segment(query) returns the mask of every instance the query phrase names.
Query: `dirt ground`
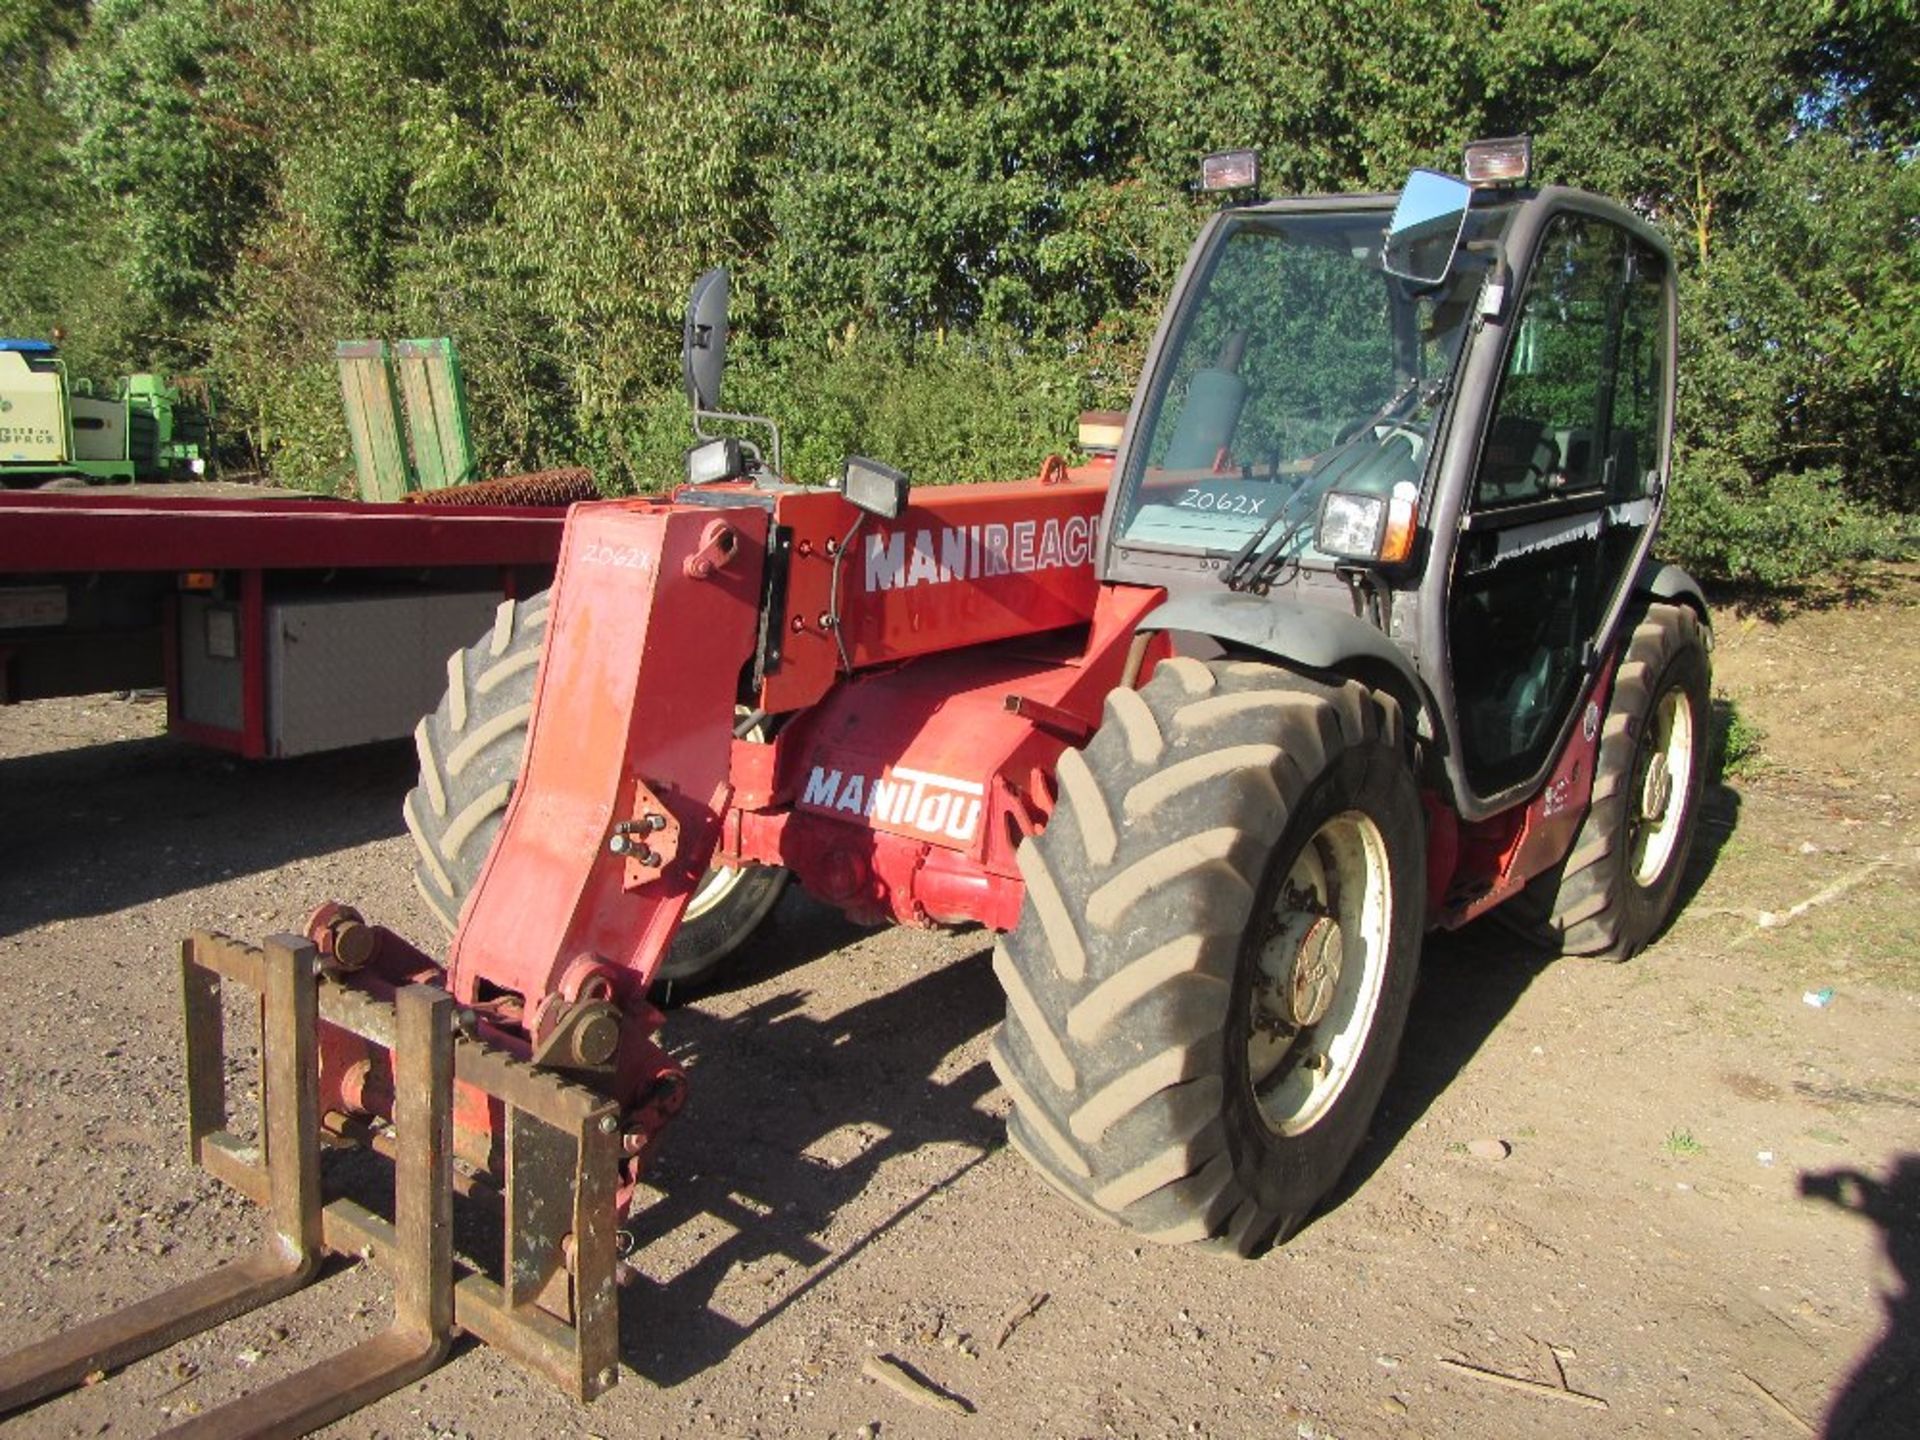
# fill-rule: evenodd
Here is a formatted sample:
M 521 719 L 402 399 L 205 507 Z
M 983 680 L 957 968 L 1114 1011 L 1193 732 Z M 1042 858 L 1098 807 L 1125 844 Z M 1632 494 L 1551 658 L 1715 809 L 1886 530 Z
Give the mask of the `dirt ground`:
M 643 1279 L 624 1293 L 622 1383 L 592 1407 L 578 1407 L 487 1349 L 468 1345 L 435 1374 L 325 1433 L 416 1440 L 654 1436 L 1759 1436 L 1920 1435 L 1920 624 L 1920 579 L 1890 574 L 1877 601 L 1771 620 L 1720 614 L 1715 686 L 1763 736 L 1760 761 L 1712 791 L 1684 908 L 1662 942 L 1628 966 L 1528 958 L 1493 932 L 1434 938 L 1397 1078 L 1358 1165 L 1327 1209 L 1287 1246 L 1251 1264 L 1141 1246 L 1056 1200 L 1007 1148 L 985 1047 L 1001 1008 L 982 933 L 861 932 L 792 894 L 732 988 L 675 1012 L 667 1038 L 693 1071 L 693 1097 L 654 1173 L 658 1199 L 637 1223 Z M 413 775 L 408 747 L 251 767 L 170 742 L 158 703 L 101 697 L 0 710 L 0 1346 L 10 1347 L 243 1252 L 257 1233 L 253 1213 L 185 1160 L 174 944 L 196 925 L 259 938 L 337 896 L 425 942 L 437 937 L 410 885 L 398 804 Z M 385 1323 L 387 1290 L 365 1267 L 344 1267 L 297 1297 L 11 1420 L 9 1436 L 145 1436 L 333 1352 Z M 873 1353 L 891 1354 L 963 1401 L 964 1416 L 919 1407 L 862 1376 Z M 1045 1302 L 997 1348 L 1002 1321 L 1042 1294 Z

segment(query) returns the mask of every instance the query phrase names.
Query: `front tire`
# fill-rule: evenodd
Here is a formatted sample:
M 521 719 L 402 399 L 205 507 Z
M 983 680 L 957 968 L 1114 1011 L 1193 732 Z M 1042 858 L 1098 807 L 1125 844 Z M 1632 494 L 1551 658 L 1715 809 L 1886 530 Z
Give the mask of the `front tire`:
M 450 934 L 498 832 L 522 762 L 549 612 L 549 591 L 526 600 L 502 602 L 489 635 L 448 659 L 448 689 L 436 711 L 415 728 L 421 783 L 406 796 L 403 814 L 416 848 L 415 884 L 423 899 Z M 790 873 L 781 867 L 711 867 L 701 880 L 655 978 L 690 991 L 713 980 L 774 907 Z
M 1356 683 L 1320 686 L 1264 663 L 1166 660 L 1143 690 L 1112 693 L 1102 727 L 1084 752 L 1066 752 L 1058 769 L 1062 798 L 1044 832 L 1018 852 L 1027 893 L 1018 927 L 997 946 L 994 966 L 1008 997 L 1008 1019 L 995 1038 L 991 1061 L 1014 1101 L 1009 1139 L 1043 1177 L 1084 1209 L 1151 1239 L 1251 1254 L 1295 1228 L 1335 1183 L 1360 1146 L 1391 1071 L 1411 1000 L 1424 924 L 1425 828 L 1395 702 Z
M 783 867 L 750 864 L 736 867 L 711 865 L 696 888 L 674 938 L 656 973 L 656 982 L 670 982 L 678 993 L 698 990 L 718 978 L 728 962 L 770 913 L 786 887 L 790 872 Z
M 1689 606 L 1650 603 L 1633 627 L 1616 675 L 1605 719 L 1589 811 L 1566 857 L 1496 912 L 1527 939 L 1559 952 L 1625 960 L 1654 940 L 1674 908 L 1690 851 L 1705 776 L 1711 666 L 1700 619 Z

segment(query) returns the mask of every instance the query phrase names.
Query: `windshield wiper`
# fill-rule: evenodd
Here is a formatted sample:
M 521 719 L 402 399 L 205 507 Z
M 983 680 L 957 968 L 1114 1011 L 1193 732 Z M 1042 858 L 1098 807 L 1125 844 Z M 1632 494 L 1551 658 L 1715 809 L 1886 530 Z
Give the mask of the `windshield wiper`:
M 1422 386 L 1419 376 L 1410 376 L 1387 400 L 1377 411 L 1352 432 L 1356 438 L 1372 429 L 1396 413 L 1407 400 L 1419 396 Z
M 1269 544 L 1269 540 L 1282 525 L 1291 519 L 1295 504 L 1310 488 L 1304 481 L 1279 509 L 1252 534 L 1218 578 L 1231 590 L 1264 593 L 1278 576 L 1285 559 L 1284 552 L 1287 546 L 1306 526 L 1307 516 L 1296 521 Z
M 1349 440 L 1340 445 L 1307 476 L 1277 512 L 1251 535 L 1218 577 L 1230 590 L 1264 594 L 1275 583 L 1292 557 L 1287 548 L 1311 522 L 1311 514 L 1304 516 L 1273 538 L 1295 514 L 1297 503 L 1306 497 L 1315 501 L 1338 484 L 1341 474 L 1351 471 L 1362 455 L 1355 447 L 1369 432 L 1412 401 L 1414 413 L 1428 409 L 1445 389 L 1445 379 L 1423 382 L 1419 377 L 1411 377 L 1368 419 L 1362 422 Z

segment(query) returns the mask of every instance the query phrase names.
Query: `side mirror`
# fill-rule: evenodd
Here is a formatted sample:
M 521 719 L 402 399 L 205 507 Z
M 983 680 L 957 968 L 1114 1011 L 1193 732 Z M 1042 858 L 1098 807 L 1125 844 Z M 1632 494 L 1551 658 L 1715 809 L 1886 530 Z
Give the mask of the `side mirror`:
M 1419 284 L 1435 285 L 1446 278 L 1457 250 L 1472 192 L 1463 180 L 1437 172 L 1421 169 L 1411 172 L 1386 233 L 1382 264 L 1389 273 Z
M 908 475 L 878 462 L 852 455 L 847 460 L 841 487 L 844 498 L 863 512 L 885 520 L 896 519 L 905 511 L 910 483 Z
M 692 288 L 684 325 L 683 340 L 683 377 L 687 395 L 696 412 L 710 412 L 718 409 L 728 335 L 729 276 L 724 268 L 712 268 L 701 275 Z

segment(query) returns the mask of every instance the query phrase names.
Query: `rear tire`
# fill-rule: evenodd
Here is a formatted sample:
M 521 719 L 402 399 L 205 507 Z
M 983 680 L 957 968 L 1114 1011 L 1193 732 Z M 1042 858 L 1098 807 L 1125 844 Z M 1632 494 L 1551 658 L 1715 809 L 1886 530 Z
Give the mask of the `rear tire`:
M 1615 677 L 1596 762 L 1595 785 L 1587 816 L 1566 858 L 1493 913 L 1533 942 L 1560 952 L 1626 960 L 1656 938 L 1674 908 L 1690 851 L 1704 781 L 1709 714 L 1710 664 L 1699 616 L 1685 605 L 1649 604 L 1634 625 Z
M 448 690 L 435 712 L 415 728 L 421 783 L 406 796 L 403 814 L 416 848 L 415 885 L 449 934 L 495 840 L 520 770 L 549 610 L 548 591 L 525 600 L 502 602 L 492 632 L 448 661 Z M 785 868 L 752 866 L 711 868 L 702 879 L 655 978 L 689 990 L 712 981 L 772 909 L 789 877 Z
M 1333 1186 L 1360 1146 L 1392 1068 L 1414 986 L 1424 922 L 1425 829 L 1395 703 L 1357 684 L 1318 686 L 1266 664 L 1179 658 L 1162 663 L 1145 689 L 1111 694 L 1102 727 L 1084 752 L 1066 752 L 1059 765 L 1060 801 L 1045 831 L 1018 852 L 1027 893 L 1018 927 L 997 946 L 994 966 L 1008 997 L 1008 1018 L 993 1041 L 992 1064 L 1014 1100 L 1009 1139 L 1047 1181 L 1085 1210 L 1151 1239 L 1250 1254 L 1292 1231 Z

